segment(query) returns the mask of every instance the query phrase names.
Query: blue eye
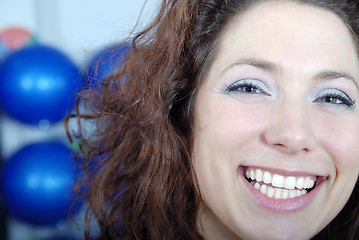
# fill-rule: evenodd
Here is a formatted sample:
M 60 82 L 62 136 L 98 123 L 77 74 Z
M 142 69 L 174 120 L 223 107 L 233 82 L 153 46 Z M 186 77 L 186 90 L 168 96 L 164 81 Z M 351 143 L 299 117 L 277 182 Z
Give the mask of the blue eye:
M 226 86 L 226 92 L 229 93 L 249 94 L 252 95 L 262 94 L 269 95 L 263 88 L 252 82 L 247 80 L 240 80 L 228 86 Z
M 318 103 L 333 104 L 331 105 L 345 106 L 351 108 L 355 105 L 355 101 L 352 100 L 348 95 L 341 91 L 337 90 L 334 91 L 336 92 L 330 93 L 328 92 L 314 100 L 314 102 Z

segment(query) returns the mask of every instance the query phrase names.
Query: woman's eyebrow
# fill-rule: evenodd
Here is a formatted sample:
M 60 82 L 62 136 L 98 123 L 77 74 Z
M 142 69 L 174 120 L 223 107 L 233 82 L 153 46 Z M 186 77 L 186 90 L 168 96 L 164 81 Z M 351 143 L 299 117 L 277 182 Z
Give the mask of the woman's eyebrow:
M 237 61 L 224 70 L 224 72 L 225 72 L 236 66 L 241 65 L 247 65 L 255 67 L 265 71 L 272 72 L 281 72 L 282 68 L 279 66 L 273 63 L 263 60 L 252 58 L 242 58 Z M 359 92 L 359 85 L 357 79 L 356 79 L 350 74 L 345 72 L 339 71 L 332 71 L 328 70 L 330 71 L 323 71 L 319 73 L 315 76 L 315 79 L 326 80 L 330 80 L 342 78 L 350 80 L 355 84 Z
M 348 73 L 339 71 L 323 71 L 316 75 L 316 79 L 325 80 L 330 80 L 339 79 L 341 78 L 346 79 L 352 81 L 355 85 L 357 89 L 358 90 L 359 90 L 359 86 L 357 81 L 353 76 Z
M 281 70 L 280 67 L 273 63 L 263 60 L 252 58 L 244 58 L 240 59 L 232 64 L 223 71 L 223 73 L 227 72 L 227 71 L 236 66 L 243 65 L 247 65 L 255 67 L 265 71 L 273 72 L 277 72 Z

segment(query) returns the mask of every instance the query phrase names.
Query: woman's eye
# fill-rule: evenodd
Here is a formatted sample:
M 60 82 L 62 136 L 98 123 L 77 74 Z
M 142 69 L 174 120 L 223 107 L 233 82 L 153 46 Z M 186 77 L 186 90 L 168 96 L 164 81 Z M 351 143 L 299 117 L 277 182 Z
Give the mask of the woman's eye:
M 350 108 L 354 106 L 355 102 L 346 94 L 338 90 L 334 91 L 336 92 L 330 93 L 326 93 L 323 95 L 314 100 L 314 102 L 318 103 L 322 103 L 335 105 L 339 105 L 345 106 Z
M 229 93 L 233 93 L 250 94 L 254 94 L 254 95 L 258 94 L 262 94 L 269 95 L 264 89 L 257 84 L 254 83 L 246 80 L 240 80 L 226 87 L 226 91 Z

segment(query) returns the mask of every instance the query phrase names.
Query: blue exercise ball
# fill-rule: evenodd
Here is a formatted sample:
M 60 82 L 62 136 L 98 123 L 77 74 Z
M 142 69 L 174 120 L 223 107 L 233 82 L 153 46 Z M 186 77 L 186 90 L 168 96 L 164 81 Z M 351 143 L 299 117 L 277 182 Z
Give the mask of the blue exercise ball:
M 65 219 L 68 215 L 70 207 L 74 196 L 73 185 L 75 179 L 76 169 L 72 156 L 72 151 L 60 142 L 41 142 L 39 143 L 34 143 L 23 148 L 12 156 L 4 165 L 1 176 L 1 185 L 4 203 L 5 207 L 10 214 L 21 220 L 30 224 L 43 226 L 48 225 L 55 225 L 59 219 Z M 80 207 L 78 202 L 77 209 L 73 209 L 72 213 L 76 213 Z
M 23 48 L 15 52 L 6 58 L 0 68 L 0 104 L 5 111 L 12 117 L 29 124 L 38 124 L 42 119 L 52 123 L 62 120 L 73 105 L 73 101 L 77 91 L 81 89 L 81 82 L 78 68 L 70 61 L 70 59 L 61 52 L 51 47 L 40 45 L 36 45 Z
M 127 43 L 121 43 L 123 44 L 113 45 L 109 47 L 106 47 L 97 52 L 91 59 L 88 65 L 87 76 L 90 81 L 90 85 L 95 88 L 99 88 L 103 80 L 110 76 L 116 72 L 120 69 L 125 60 L 125 56 L 132 47 Z

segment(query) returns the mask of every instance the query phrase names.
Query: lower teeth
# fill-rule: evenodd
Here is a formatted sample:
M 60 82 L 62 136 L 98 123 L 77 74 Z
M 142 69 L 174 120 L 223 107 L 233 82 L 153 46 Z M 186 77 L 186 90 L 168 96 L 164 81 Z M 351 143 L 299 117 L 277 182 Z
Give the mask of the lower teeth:
M 260 183 L 256 181 L 250 181 L 251 185 L 258 190 L 263 194 L 270 198 L 279 199 L 284 199 L 293 198 L 301 196 L 305 194 L 310 191 L 308 191 L 303 189 L 301 190 L 298 189 L 290 190 L 282 188 L 277 188 L 270 185 L 267 185 L 261 182 L 262 183 Z

